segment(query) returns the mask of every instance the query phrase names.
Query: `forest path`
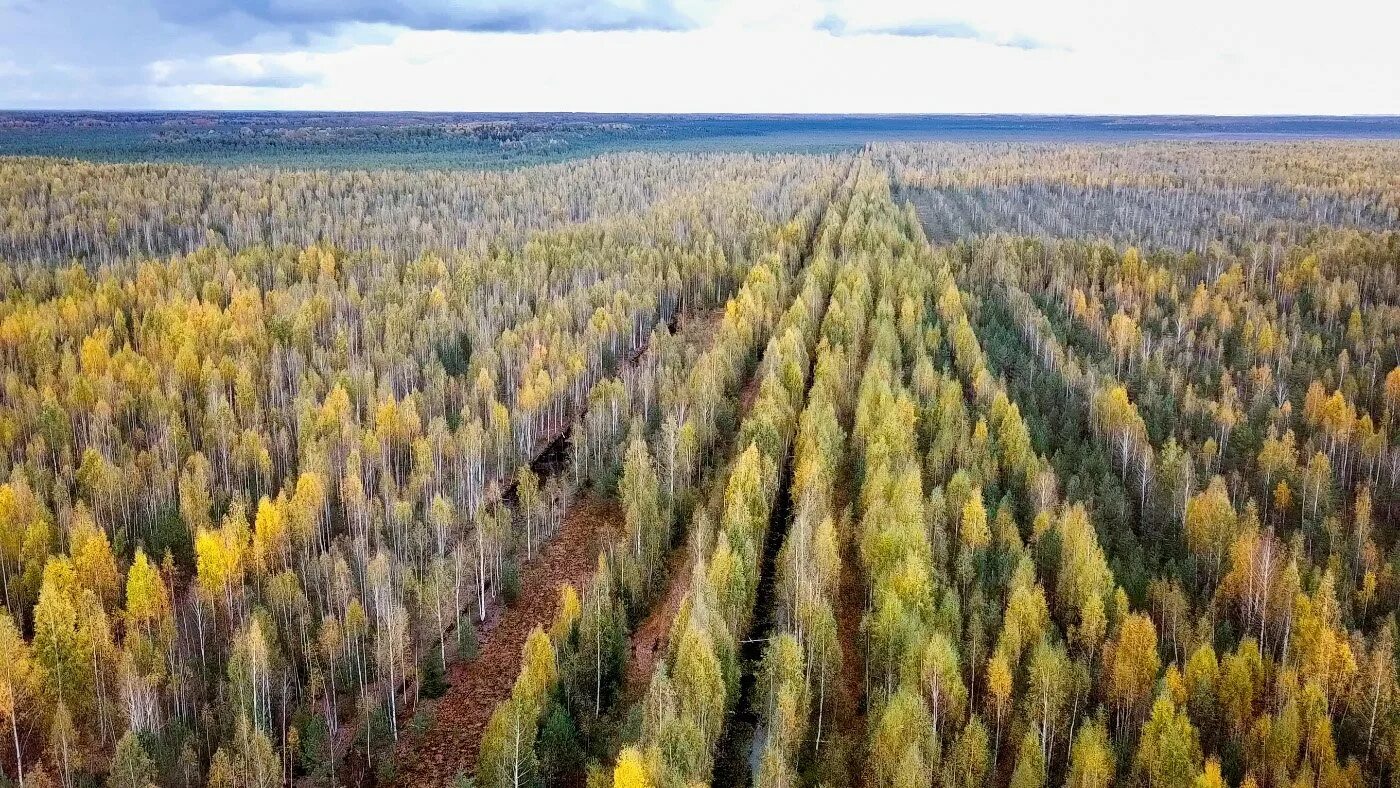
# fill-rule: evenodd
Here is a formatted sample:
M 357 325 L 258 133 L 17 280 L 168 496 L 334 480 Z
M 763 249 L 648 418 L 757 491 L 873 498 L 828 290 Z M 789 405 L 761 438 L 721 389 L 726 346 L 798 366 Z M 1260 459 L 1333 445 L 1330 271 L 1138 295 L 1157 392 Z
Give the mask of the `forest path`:
M 837 689 L 832 709 L 834 718 L 822 733 L 822 747 L 833 741 L 846 749 L 848 785 L 859 787 L 865 785 L 865 745 L 866 717 L 864 705 L 866 660 L 861 625 L 865 614 L 866 596 L 854 523 L 850 523 L 841 540 L 841 573 L 835 611 L 841 652 L 841 684 Z M 850 487 L 842 484 L 843 491 Z
M 645 695 L 656 663 L 663 657 L 673 624 L 680 607 L 690 589 L 694 556 L 693 539 L 688 537 L 684 545 L 674 548 L 666 569 L 668 584 L 664 596 L 655 603 L 647 616 L 631 634 L 630 655 L 627 664 L 622 700 L 618 708 L 626 709 Z
M 569 582 L 581 590 L 596 569 L 598 555 L 621 528 L 623 517 L 614 500 L 581 494 L 569 508 L 559 532 L 546 543 L 543 550 L 522 568 L 521 596 L 513 606 L 496 605 L 482 629 L 477 659 L 452 663 L 447 674 L 451 686 L 441 699 L 421 703 L 419 708 L 428 712 L 432 721 L 421 734 L 404 733 L 396 748 L 396 773 L 391 785 L 443 788 L 459 773 L 471 774 L 476 766 L 482 735 L 497 704 L 509 696 L 519 671 L 523 646 L 534 626 L 548 627 L 557 612 L 560 587 Z
M 685 544 L 673 548 L 666 569 L 666 588 L 664 596 L 655 603 L 645 619 L 631 634 L 629 656 L 623 688 L 622 700 L 618 707 L 625 710 L 644 697 L 656 665 L 665 656 L 665 648 L 679 609 L 691 589 L 696 551 L 696 535 L 691 524 L 686 524 Z M 726 482 L 733 464 L 733 458 L 722 467 L 717 469 L 705 482 L 710 491 L 705 507 L 712 512 L 719 512 Z M 739 394 L 735 422 L 742 422 L 750 411 L 759 391 L 762 377 L 757 367 L 749 376 Z M 709 320 L 711 328 L 716 324 L 723 313 L 717 313 Z M 733 445 L 731 440 L 724 450 L 728 454 L 732 454 Z

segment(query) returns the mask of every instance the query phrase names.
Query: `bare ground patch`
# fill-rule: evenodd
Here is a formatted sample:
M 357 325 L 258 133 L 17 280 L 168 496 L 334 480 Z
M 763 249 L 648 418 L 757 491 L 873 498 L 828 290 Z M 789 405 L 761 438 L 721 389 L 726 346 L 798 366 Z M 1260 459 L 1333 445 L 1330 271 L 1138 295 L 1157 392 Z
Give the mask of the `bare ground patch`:
M 570 582 L 581 590 L 596 568 L 598 554 L 621 525 L 622 515 L 613 501 L 585 494 L 571 504 L 559 532 L 546 543 L 542 552 L 524 566 L 521 579 L 522 594 L 514 606 L 495 606 L 482 629 L 477 659 L 451 665 L 447 676 L 451 686 L 444 696 L 431 704 L 431 722 L 421 736 L 403 735 L 397 745 L 395 786 L 418 786 L 422 788 L 442 788 L 459 773 L 470 774 L 476 766 L 482 734 L 496 705 L 508 696 L 519 671 L 522 647 L 534 626 L 548 627 L 556 612 L 559 588 Z

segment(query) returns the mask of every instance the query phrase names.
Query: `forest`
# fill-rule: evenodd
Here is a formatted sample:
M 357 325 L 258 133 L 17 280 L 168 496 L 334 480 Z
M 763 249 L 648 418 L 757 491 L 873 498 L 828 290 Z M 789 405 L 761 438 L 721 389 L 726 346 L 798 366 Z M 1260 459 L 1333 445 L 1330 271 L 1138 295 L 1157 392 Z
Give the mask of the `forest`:
M 890 141 L 816 152 L 599 150 L 515 167 L 385 168 L 0 156 L 0 786 L 63 788 L 401 786 L 432 788 L 913 788 L 1394 788 L 1400 785 L 1400 533 L 1400 143 L 1377 141 Z M 537 134 L 595 134 L 562 119 L 558 128 L 433 127 L 422 144 L 454 134 L 526 143 Z M 336 146 L 376 145 L 420 132 L 345 122 Z M 252 146 L 314 145 L 302 131 L 272 124 Z

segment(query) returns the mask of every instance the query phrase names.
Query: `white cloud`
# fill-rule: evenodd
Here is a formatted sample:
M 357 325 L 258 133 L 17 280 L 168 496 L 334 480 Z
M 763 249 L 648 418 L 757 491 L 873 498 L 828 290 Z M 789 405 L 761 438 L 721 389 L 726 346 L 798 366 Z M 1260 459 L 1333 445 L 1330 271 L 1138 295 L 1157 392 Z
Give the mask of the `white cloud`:
M 338 23 L 301 43 L 271 27 L 210 57 L 145 55 L 139 84 L 126 86 L 150 106 L 215 108 L 647 111 L 656 112 L 920 112 L 1400 114 L 1400 51 L 1387 40 L 1400 23 L 1400 6 L 1368 0 L 1334 0 L 1323 8 L 1282 0 L 1177 0 L 1149 4 L 1098 0 L 677 0 L 670 4 L 696 27 L 686 31 L 638 30 L 523 32 L 418 31 L 387 24 Z M 822 21 L 835 19 L 845 25 L 840 36 L 823 29 Z M 42 78 L 27 78 L 28 91 L 43 90 Z M 543 9 L 547 0 L 532 0 L 531 8 Z
M 151 63 L 150 74 L 153 82 L 159 86 L 178 86 L 207 85 L 269 89 L 285 89 L 320 84 L 323 74 L 307 65 L 309 57 L 301 52 L 289 55 L 242 54 L 218 56 L 197 60 L 164 60 Z

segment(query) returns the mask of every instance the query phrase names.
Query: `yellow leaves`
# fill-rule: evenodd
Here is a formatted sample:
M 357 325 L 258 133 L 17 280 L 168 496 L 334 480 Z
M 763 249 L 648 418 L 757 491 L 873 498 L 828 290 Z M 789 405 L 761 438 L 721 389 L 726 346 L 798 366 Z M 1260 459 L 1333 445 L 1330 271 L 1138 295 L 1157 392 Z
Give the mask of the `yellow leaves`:
M 326 395 L 319 410 L 320 430 L 329 435 L 348 421 L 353 411 L 349 393 L 341 383 L 337 382 Z
M 1044 591 L 1040 586 L 1017 583 L 1013 587 L 1006 606 L 1005 623 L 998 641 L 998 650 L 1004 649 L 1009 663 L 1013 665 L 1019 662 L 1022 653 L 1025 648 L 1038 642 L 1049 623 L 1049 613 Z
M 1103 596 L 1091 595 L 1084 602 L 1079 612 L 1079 619 L 1071 634 L 1074 641 L 1085 654 L 1092 655 L 1105 636 L 1108 623 Z
M 1185 511 L 1185 528 L 1188 544 L 1193 551 L 1209 560 L 1218 568 L 1234 534 L 1236 516 L 1223 478 L 1217 475 L 1211 481 L 1207 489 L 1188 500 Z
M 48 700 L 58 702 L 67 696 L 76 699 L 83 697 L 82 691 L 93 677 L 87 667 L 92 656 L 93 642 L 90 629 L 82 625 L 92 606 L 84 603 L 74 567 L 66 556 L 48 559 L 44 568 L 42 585 L 33 614 L 32 647 L 35 661 L 41 671 L 41 681 Z
M 716 643 L 697 616 L 692 616 L 677 644 L 672 675 L 679 705 L 679 714 L 693 722 L 703 734 L 707 743 L 713 742 L 722 725 L 727 692 L 722 669 L 716 654 Z
M 1057 574 L 1057 599 L 1062 607 L 1074 612 L 1078 621 L 1077 640 L 1091 652 L 1101 639 L 1107 626 L 1105 600 L 1113 590 L 1113 575 L 1108 565 L 1087 512 L 1079 502 L 1063 510 L 1057 526 L 1060 539 L 1060 568 Z
M 107 605 L 116 604 L 120 581 L 116 560 L 107 538 L 106 532 L 97 526 L 86 506 L 80 504 L 75 510 L 69 530 L 69 549 L 79 581 Z
M 195 543 L 197 584 L 205 599 L 211 602 L 222 594 L 227 595 L 233 587 L 242 582 L 249 539 L 246 522 L 238 510 L 225 519 L 223 524 L 218 530 L 202 529 L 197 533 Z
M 255 517 L 252 549 L 254 566 L 261 572 L 266 573 L 276 563 L 280 566 L 284 561 L 285 550 L 287 541 L 287 532 L 283 509 L 283 499 L 279 497 L 276 502 L 270 500 L 266 495 L 259 500 Z
M 1253 719 L 1256 702 L 1264 693 L 1265 665 L 1257 644 L 1252 638 L 1246 638 L 1234 652 L 1226 655 L 1220 667 L 1220 674 L 1217 690 L 1220 708 L 1224 713 L 1224 720 L 1237 735 L 1242 735 Z
M 103 328 L 84 338 L 79 353 L 79 358 L 82 370 L 85 374 L 97 378 L 102 377 L 107 371 L 110 361 L 109 345 L 111 340 L 111 329 Z
M 831 516 L 826 516 L 817 526 L 812 538 L 811 550 L 818 575 L 834 587 L 826 589 L 828 594 L 832 593 L 841 569 L 840 542 L 835 523 Z
M 705 574 L 705 586 L 710 600 L 719 608 L 719 612 L 728 620 L 732 621 L 736 619 L 744 590 L 744 573 L 737 556 L 730 546 L 726 532 L 720 532 Z
M 1205 771 L 1197 777 L 1191 788 L 1228 788 L 1228 784 L 1223 778 L 1219 758 L 1212 757 L 1205 763 Z
M 883 788 L 911 788 L 915 784 L 926 784 L 929 775 L 937 765 L 937 744 L 932 735 L 933 728 L 928 709 L 920 698 L 906 687 L 896 691 L 880 710 L 872 727 L 868 760 L 871 784 Z
M 1066 788 L 1108 788 L 1112 784 L 1116 765 L 1111 743 L 1102 720 L 1097 719 L 1081 727 L 1074 739 L 1071 751 L 1069 773 L 1066 780 Z
M 381 440 L 392 440 L 396 437 L 399 419 L 398 412 L 398 403 L 392 399 L 385 399 L 380 402 L 375 411 L 375 430 Z
M 954 323 L 958 317 L 964 314 L 964 307 L 962 303 L 962 296 L 956 284 L 950 279 L 939 296 L 938 311 L 945 323 Z
M 1278 342 L 1276 334 L 1271 323 L 1265 322 L 1260 327 L 1257 333 L 1255 341 L 1255 351 L 1260 357 L 1267 358 L 1272 356 L 1276 349 Z
M 290 500 L 280 504 L 288 530 L 302 543 L 309 541 L 313 535 L 315 525 L 320 521 L 326 501 L 326 485 L 324 476 L 316 470 L 306 470 L 298 476 L 294 492 Z
M 517 679 L 515 691 L 537 703 L 542 703 L 545 696 L 557 677 L 557 669 L 553 644 L 541 628 L 537 627 L 531 631 L 523 648 L 521 673 Z
M 902 557 L 891 571 L 881 576 L 881 588 L 883 592 L 894 595 L 906 608 L 922 616 L 930 612 L 933 604 L 933 581 L 926 562 L 911 553 Z
M 562 644 L 573 630 L 581 615 L 581 605 L 578 593 L 571 583 L 565 583 L 560 587 L 558 608 L 550 632 L 551 641 Z
M 127 575 L 125 613 L 130 626 L 148 628 L 168 615 L 170 608 L 170 600 L 168 591 L 157 567 L 151 563 L 143 549 L 138 548 Z
M 1327 697 L 1339 697 L 1357 670 L 1357 662 L 1346 633 L 1341 629 L 1340 612 L 1335 594 L 1334 581 L 1330 571 L 1325 574 L 1312 598 L 1300 592 L 1294 598 L 1294 634 L 1290 644 L 1294 658 L 1298 663 L 1299 674 L 1317 683 Z
M 1400 408 L 1400 365 L 1389 371 L 1384 380 L 1384 392 L 1386 408 L 1389 414 L 1393 414 L 1397 408 Z
M 207 528 L 211 526 L 210 515 L 212 504 L 210 492 L 209 463 L 202 453 L 196 452 L 187 459 L 180 477 L 179 490 L 180 512 L 188 529 L 195 532 L 202 528 Z
M 316 244 L 307 247 L 299 253 L 297 263 L 303 278 L 308 281 L 318 277 L 332 280 L 336 277 L 339 260 L 335 251 L 330 245 Z
M 1076 286 L 1071 291 L 1069 302 L 1069 307 L 1071 315 L 1077 320 L 1084 321 L 1088 319 L 1092 316 L 1086 295 L 1080 287 Z
M 1128 246 L 1123 255 L 1119 273 L 1122 278 L 1131 282 L 1136 280 L 1142 276 L 1144 269 L 1141 253 L 1136 246 Z
M 1290 472 L 1296 467 L 1298 456 L 1295 437 L 1292 430 L 1289 430 L 1280 438 L 1270 434 L 1265 440 L 1258 455 L 1260 470 L 1266 477 L 1270 477 Z
M 1111 658 L 1108 663 L 1110 696 L 1120 708 L 1134 710 L 1146 702 L 1156 681 L 1160 662 L 1157 650 L 1157 636 L 1151 620 L 1140 614 L 1130 614 L 1121 624 L 1118 635 L 1111 648 Z
M 359 598 L 352 598 L 346 607 L 345 618 L 345 634 L 353 638 L 363 637 L 368 629 L 368 615 Z
M 1168 696 L 1162 695 L 1155 700 L 1149 720 L 1142 730 L 1138 749 L 1134 761 L 1134 769 L 1145 777 L 1146 788 L 1178 788 L 1192 784 L 1200 771 L 1201 751 L 1197 732 L 1185 712 L 1177 707 Z
M 614 770 L 613 781 L 613 788 L 652 788 L 653 784 L 648 775 L 644 759 L 641 753 L 637 748 L 629 746 L 624 748 L 619 755 L 618 761 Z
M 998 650 L 988 662 L 986 672 L 986 679 L 988 691 L 993 700 L 995 710 L 998 716 L 1007 709 L 1011 698 L 1012 688 L 1012 674 L 1005 654 Z
M 174 360 L 174 367 L 176 374 L 187 390 L 194 391 L 200 387 L 201 377 L 201 363 L 193 342 L 186 342 L 180 348 Z
M 1109 343 L 1113 349 L 1117 365 L 1121 368 L 1128 355 L 1138 343 L 1140 332 L 1136 320 L 1119 310 L 1111 318 L 1108 331 Z
M 0 717 L 14 719 L 21 701 L 31 694 L 34 689 L 34 666 L 30 657 L 30 649 L 8 610 L 0 609 Z
M 981 487 L 973 488 L 972 494 L 962 508 L 959 529 L 959 537 L 961 542 L 965 547 L 975 550 L 987 547 L 991 540 L 991 534 L 987 519 L 987 513 L 983 503 Z

